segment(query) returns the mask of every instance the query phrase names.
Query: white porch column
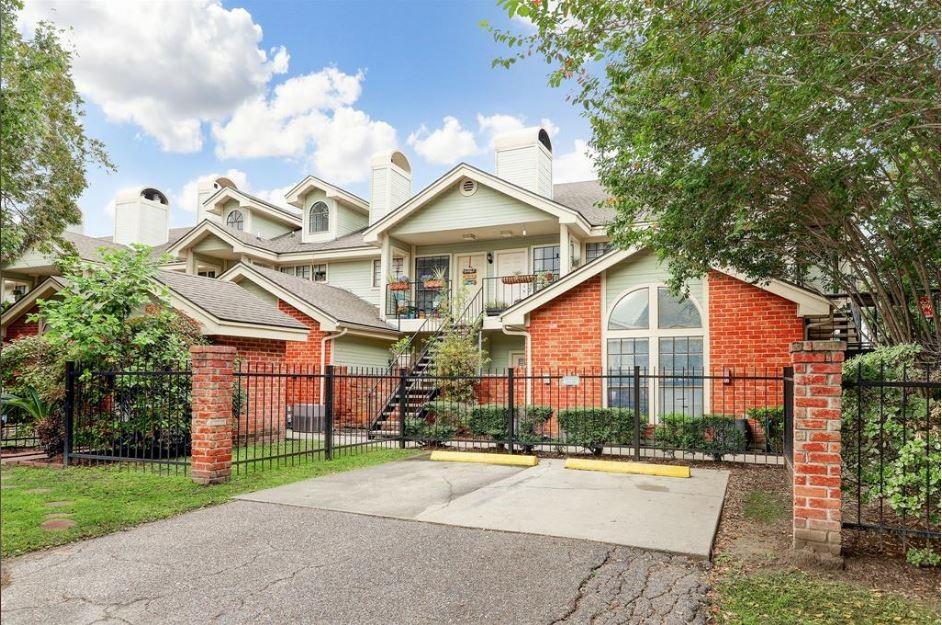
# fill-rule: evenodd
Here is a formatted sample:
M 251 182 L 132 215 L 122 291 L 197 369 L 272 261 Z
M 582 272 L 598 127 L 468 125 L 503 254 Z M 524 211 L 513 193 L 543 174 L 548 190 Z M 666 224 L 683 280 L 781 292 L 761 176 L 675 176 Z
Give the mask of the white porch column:
M 187 250 L 186 255 L 186 273 L 190 275 L 197 275 L 197 261 L 195 253 L 191 250 Z
M 387 290 L 388 277 L 392 272 L 392 268 L 393 256 L 390 237 L 387 235 L 381 235 L 380 278 L 380 298 L 379 296 L 381 318 L 386 319 L 388 288 Z
M 570 251 L 570 238 L 568 225 L 560 223 L 560 240 L 559 244 L 560 248 L 560 276 L 566 275 L 571 270 L 572 262 Z

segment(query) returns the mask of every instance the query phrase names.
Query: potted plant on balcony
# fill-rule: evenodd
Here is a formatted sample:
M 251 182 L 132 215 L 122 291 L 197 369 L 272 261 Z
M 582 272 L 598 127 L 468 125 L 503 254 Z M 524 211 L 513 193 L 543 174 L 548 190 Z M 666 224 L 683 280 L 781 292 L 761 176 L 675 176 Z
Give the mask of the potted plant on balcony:
M 390 291 L 409 291 L 410 285 L 408 276 L 402 275 L 394 276 L 396 275 L 390 275 L 387 280 Z
M 502 301 L 492 301 L 485 304 L 486 315 L 493 316 L 497 315 L 507 308 L 507 304 Z
M 439 268 L 434 270 L 433 274 L 423 276 L 423 287 L 427 289 L 440 289 L 444 286 L 445 280 L 445 269 Z
M 504 284 L 518 284 L 529 283 L 534 280 L 534 275 L 530 274 L 523 274 L 518 271 L 511 275 L 502 277 L 501 279 Z

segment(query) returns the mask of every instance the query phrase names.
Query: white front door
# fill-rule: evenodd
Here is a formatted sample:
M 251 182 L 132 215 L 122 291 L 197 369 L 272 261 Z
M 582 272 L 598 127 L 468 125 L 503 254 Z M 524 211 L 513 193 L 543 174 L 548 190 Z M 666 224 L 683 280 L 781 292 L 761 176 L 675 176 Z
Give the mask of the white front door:
M 486 268 L 486 254 L 480 252 L 479 254 L 463 255 L 456 255 L 455 260 L 456 263 L 453 280 L 456 293 L 463 290 L 465 291 L 469 299 L 475 297 L 485 284 Z
M 532 290 L 532 284 L 523 280 L 529 275 L 527 250 L 504 250 L 495 252 L 495 262 L 497 279 L 494 283 L 493 292 L 488 294 L 489 298 L 503 307 L 507 307 L 531 294 Z

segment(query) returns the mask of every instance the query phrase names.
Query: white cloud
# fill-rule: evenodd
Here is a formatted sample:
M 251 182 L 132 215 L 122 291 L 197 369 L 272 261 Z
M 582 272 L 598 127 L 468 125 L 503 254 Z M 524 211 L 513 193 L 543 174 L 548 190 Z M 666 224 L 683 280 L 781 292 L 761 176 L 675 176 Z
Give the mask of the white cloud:
M 219 0 L 193 0 L 189 2 L 77 2 L 66 0 L 36 0 L 27 3 L 20 17 L 21 27 L 28 33 L 38 19 L 47 19 L 68 30 L 66 36 L 74 46 L 73 73 L 78 87 L 89 100 L 99 105 L 111 121 L 132 123 L 157 140 L 165 151 L 192 152 L 201 150 L 203 141 L 202 123 L 224 118 L 242 102 L 263 90 L 273 75 L 287 72 L 289 55 L 283 47 L 264 50 L 259 47 L 263 32 L 244 8 L 225 9 Z
M 559 127 L 553 123 L 550 119 L 546 118 L 542 118 L 540 124 L 541 128 L 545 129 L 552 140 L 559 132 Z
M 585 140 L 574 140 L 573 145 L 573 150 L 568 153 L 556 155 L 553 162 L 553 178 L 555 183 L 574 182 L 578 181 L 593 180 L 598 177 L 594 170 L 592 157 L 594 153 Z
M 470 130 L 463 128 L 458 120 L 451 116 L 446 116 L 443 120 L 443 126 L 431 132 L 423 125 L 416 131 L 410 134 L 407 141 L 426 161 L 433 164 L 446 165 L 452 164 L 467 156 L 474 154 L 479 151 L 474 135 Z
M 277 86 L 269 96 L 259 96 L 241 105 L 227 122 L 213 124 L 213 133 L 216 143 L 216 155 L 220 158 L 248 158 L 277 157 L 299 159 L 306 156 L 316 173 L 339 185 L 364 180 L 369 176 L 368 160 L 374 152 L 395 147 L 397 142 L 395 129 L 385 122 L 371 119 L 369 115 L 352 107 L 362 92 L 363 72 L 347 74 L 337 68 L 329 67 L 316 72 L 292 78 Z
M 515 116 L 504 114 L 495 114 L 488 117 L 478 113 L 477 118 L 480 133 L 490 135 L 492 139 L 496 135 L 521 129 L 525 127 L 523 119 Z

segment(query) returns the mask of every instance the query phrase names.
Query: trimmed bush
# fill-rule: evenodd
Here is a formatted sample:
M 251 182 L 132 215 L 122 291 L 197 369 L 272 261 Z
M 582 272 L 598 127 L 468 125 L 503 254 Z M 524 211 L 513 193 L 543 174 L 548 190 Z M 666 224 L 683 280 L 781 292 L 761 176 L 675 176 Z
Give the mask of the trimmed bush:
M 552 417 L 552 408 L 547 406 L 525 406 L 520 408 L 517 419 L 516 430 L 516 441 L 523 445 L 527 452 L 532 451 L 533 445 L 537 444 L 543 441 L 542 426 Z
M 468 429 L 476 436 L 488 436 L 496 440 L 502 441 L 507 438 L 507 419 L 508 409 L 504 404 L 491 403 L 476 406 L 471 409 L 468 422 Z
M 634 417 L 634 410 L 622 408 L 586 408 L 582 409 L 568 409 L 560 410 L 558 414 L 560 425 L 565 432 L 567 443 L 581 446 L 591 451 L 595 455 L 600 455 L 605 444 L 623 444 L 630 441 L 633 429 Z
M 745 434 L 737 425 L 735 419 L 727 415 L 704 415 L 700 422 L 702 426 L 702 434 L 696 450 L 702 453 L 713 456 L 714 460 L 719 461 L 726 455 L 745 452 L 748 442 Z
M 703 428 L 702 417 L 695 415 L 687 415 L 680 413 L 669 413 L 660 417 L 658 425 L 654 429 L 654 443 L 656 447 L 667 450 L 679 450 L 687 452 L 697 449 L 703 438 Z
M 446 422 L 432 422 L 419 418 L 414 418 L 405 420 L 405 433 L 407 438 L 425 444 L 430 444 L 453 439 L 458 430 L 455 426 Z

